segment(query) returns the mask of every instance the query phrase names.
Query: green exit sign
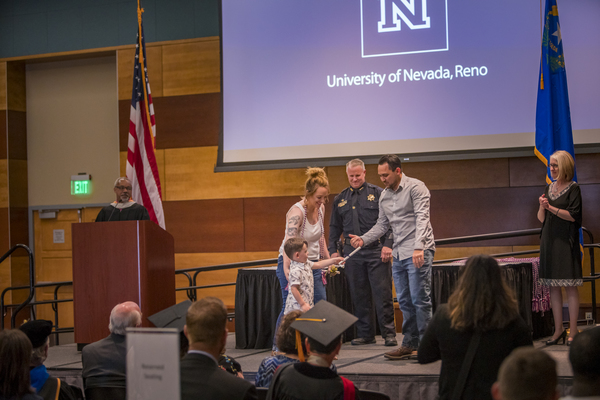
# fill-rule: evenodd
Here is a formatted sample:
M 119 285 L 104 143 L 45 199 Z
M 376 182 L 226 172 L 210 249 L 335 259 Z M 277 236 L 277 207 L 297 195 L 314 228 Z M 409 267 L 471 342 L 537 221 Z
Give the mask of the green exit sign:
M 91 193 L 91 181 L 89 180 L 79 180 L 75 181 L 71 181 L 71 194 L 74 195 L 86 195 Z

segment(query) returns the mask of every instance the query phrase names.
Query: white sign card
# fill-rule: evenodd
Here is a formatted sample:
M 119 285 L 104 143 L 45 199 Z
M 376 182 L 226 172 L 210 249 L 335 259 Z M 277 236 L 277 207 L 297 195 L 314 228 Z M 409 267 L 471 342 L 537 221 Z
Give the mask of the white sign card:
M 53 243 L 65 243 L 65 233 L 64 229 L 54 229 L 53 232 Z
M 172 328 L 127 328 L 127 400 L 149 400 L 180 399 L 179 343 L 179 331 Z

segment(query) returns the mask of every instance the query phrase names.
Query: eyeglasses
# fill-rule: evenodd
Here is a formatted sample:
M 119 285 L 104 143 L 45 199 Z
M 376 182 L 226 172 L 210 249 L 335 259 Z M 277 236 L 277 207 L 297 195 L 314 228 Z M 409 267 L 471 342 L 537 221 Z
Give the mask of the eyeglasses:
M 130 186 L 116 186 L 117 189 L 122 190 L 126 190 L 131 191 L 132 189 L 132 187 Z
M 558 169 L 559 165 L 557 164 L 549 164 L 550 168 Z

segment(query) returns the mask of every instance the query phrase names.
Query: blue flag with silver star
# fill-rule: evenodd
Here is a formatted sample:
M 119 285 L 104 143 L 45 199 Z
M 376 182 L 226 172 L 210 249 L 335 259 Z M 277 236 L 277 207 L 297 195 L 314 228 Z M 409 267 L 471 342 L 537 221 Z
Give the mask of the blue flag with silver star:
M 555 151 L 562 150 L 569 152 L 575 161 L 574 146 L 567 86 L 567 81 L 561 31 L 556 0 L 546 0 L 544 19 L 544 25 L 542 41 L 542 48 L 536 112 L 535 155 L 547 166 L 546 181 L 549 185 L 552 181 L 549 168 L 549 158 Z M 580 228 L 580 245 L 583 245 L 583 233 Z M 573 180 L 577 182 L 577 174 L 575 168 Z M 583 257 L 583 247 L 581 253 Z
M 542 50 L 536 114 L 535 155 L 548 167 L 550 155 L 558 150 L 564 150 L 568 152 L 574 157 L 574 147 L 568 96 L 564 54 L 556 0 L 546 0 L 545 19 L 542 42 Z M 546 183 L 551 183 L 549 170 L 547 170 Z

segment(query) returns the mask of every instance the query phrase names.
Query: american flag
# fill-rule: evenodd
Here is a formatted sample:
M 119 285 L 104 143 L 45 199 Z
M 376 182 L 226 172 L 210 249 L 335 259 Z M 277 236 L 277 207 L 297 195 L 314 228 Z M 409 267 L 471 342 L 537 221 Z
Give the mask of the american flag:
M 142 23 L 142 9 L 138 7 L 138 30 L 134 66 L 132 99 L 131 103 L 126 174 L 132 184 L 132 194 L 133 200 L 147 208 L 151 220 L 157 223 L 164 229 L 165 227 L 160 180 L 155 155 L 155 120 L 150 88 L 147 72 L 145 45 Z

